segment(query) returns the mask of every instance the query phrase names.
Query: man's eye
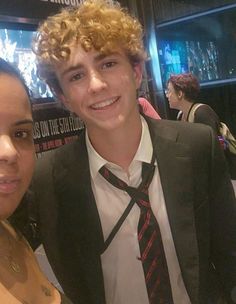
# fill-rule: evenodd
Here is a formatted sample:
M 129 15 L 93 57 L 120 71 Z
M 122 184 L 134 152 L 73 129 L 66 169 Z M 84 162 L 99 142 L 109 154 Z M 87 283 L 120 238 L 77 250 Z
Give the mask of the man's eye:
M 79 80 L 82 79 L 83 75 L 83 73 L 77 73 L 71 77 L 70 80 L 73 81 Z
M 103 68 L 110 68 L 116 65 L 117 63 L 114 61 L 111 61 L 107 62 L 103 64 Z

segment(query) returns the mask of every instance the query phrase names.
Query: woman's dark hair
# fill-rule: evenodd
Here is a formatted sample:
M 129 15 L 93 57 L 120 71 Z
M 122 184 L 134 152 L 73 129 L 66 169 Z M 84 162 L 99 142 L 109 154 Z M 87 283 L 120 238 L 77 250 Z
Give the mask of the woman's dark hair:
M 191 73 L 182 73 L 184 74 L 171 75 L 166 84 L 171 83 L 176 91 L 182 91 L 184 94 L 186 99 L 190 101 L 195 101 L 193 100 L 197 99 L 200 89 L 200 87 L 198 79 Z
M 11 64 L 4 60 L 5 59 L 0 58 L 0 74 L 6 74 L 14 77 L 18 79 L 21 83 L 25 89 L 26 92 L 29 98 L 30 99 L 31 99 L 31 95 L 29 90 L 26 84 L 24 79 L 21 74 L 19 70 Z

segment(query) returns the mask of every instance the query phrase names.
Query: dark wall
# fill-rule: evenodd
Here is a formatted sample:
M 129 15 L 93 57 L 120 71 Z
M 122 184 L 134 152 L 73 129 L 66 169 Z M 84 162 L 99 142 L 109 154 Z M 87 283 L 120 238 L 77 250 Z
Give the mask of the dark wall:
M 232 4 L 236 2 L 235 0 L 163 0 L 159 1 L 154 0 L 150 1 L 152 2 L 153 9 L 155 13 L 155 22 L 158 23 L 174 19 L 180 17 L 184 16 L 189 15 L 203 11 L 221 6 L 226 5 Z M 144 1 L 146 0 L 142 0 L 140 1 Z
M 4 0 L 0 1 L 0 15 L 14 16 L 17 17 L 31 18 L 42 19 L 49 15 L 54 13 L 58 11 L 61 7 L 65 7 L 69 5 L 73 6 L 77 6 L 80 2 L 82 0 L 19 0 L 3 1 Z
M 62 7 L 73 6 L 78 6 L 82 0 L 9 0 L 11 1 L 5 0 L 0 0 L 0 15 L 6 15 L 19 17 L 30 18 L 42 19 L 46 17 L 59 11 Z M 123 5 L 127 6 L 129 3 L 125 0 L 118 1 Z

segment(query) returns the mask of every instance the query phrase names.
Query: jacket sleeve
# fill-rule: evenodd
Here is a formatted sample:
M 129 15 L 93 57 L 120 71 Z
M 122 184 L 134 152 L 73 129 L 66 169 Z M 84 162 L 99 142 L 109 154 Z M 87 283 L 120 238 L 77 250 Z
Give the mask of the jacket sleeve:
M 212 154 L 210 184 L 210 228 L 211 242 L 210 247 L 211 257 L 211 261 L 220 279 L 228 303 L 232 304 L 236 302 L 236 203 L 234 191 L 231 182 L 222 150 L 219 146 L 219 144 L 214 135 L 212 133 Z

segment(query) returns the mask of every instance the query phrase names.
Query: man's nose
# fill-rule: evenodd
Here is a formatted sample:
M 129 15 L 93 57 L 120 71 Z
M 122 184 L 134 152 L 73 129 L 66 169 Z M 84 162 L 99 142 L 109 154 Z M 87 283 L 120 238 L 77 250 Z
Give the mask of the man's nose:
M 107 87 L 107 83 L 100 73 L 96 72 L 97 73 L 93 72 L 94 73 L 91 73 L 89 81 L 89 90 L 88 88 L 89 93 L 96 93 L 106 88 Z
M 17 151 L 11 138 L 7 135 L 0 135 L 0 162 L 3 161 L 7 162 L 8 163 L 13 163 L 16 161 L 17 157 Z

